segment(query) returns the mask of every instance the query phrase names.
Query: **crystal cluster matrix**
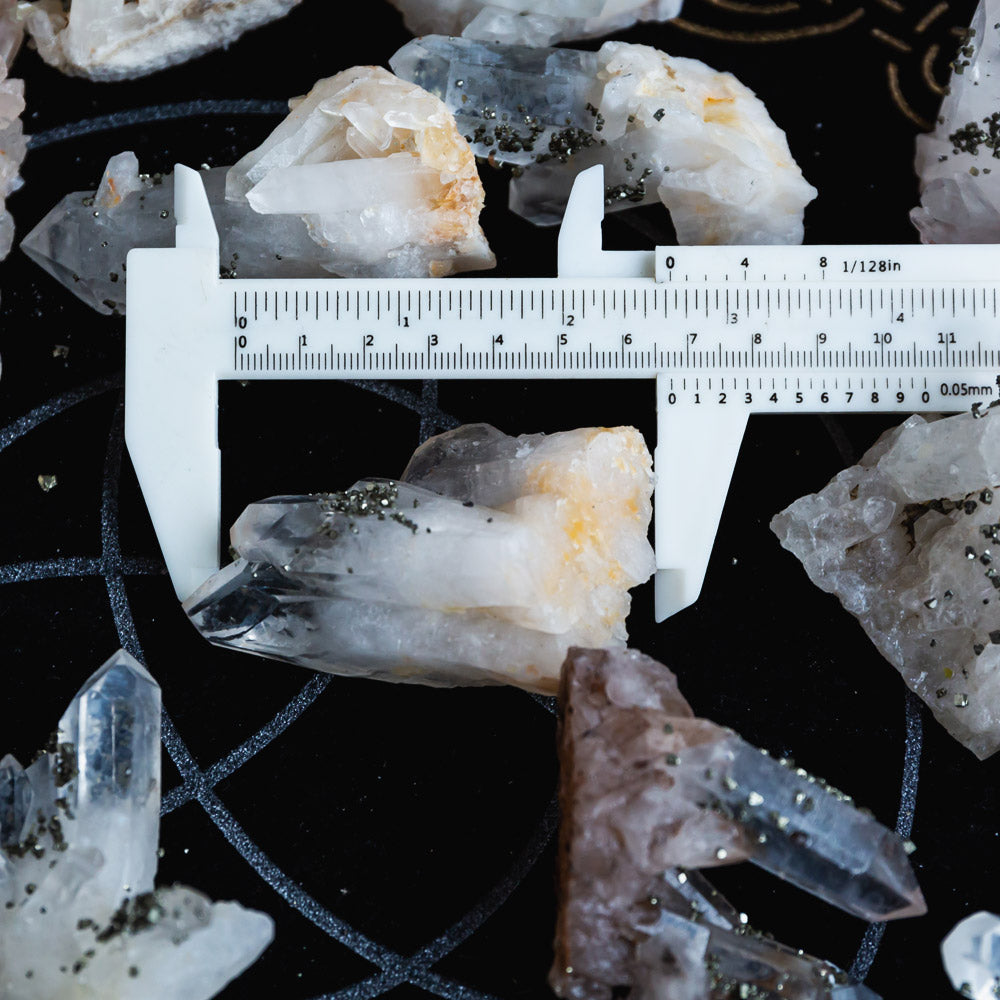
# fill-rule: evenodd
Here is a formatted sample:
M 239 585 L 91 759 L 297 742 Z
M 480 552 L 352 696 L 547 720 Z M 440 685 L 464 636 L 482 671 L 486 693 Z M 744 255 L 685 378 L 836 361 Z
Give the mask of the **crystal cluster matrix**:
M 174 65 L 235 41 L 244 32 L 285 15 L 302 0 L 124 0 L 23 0 L 19 14 L 44 61 L 70 74 L 105 81 L 131 79 Z
M 924 902 L 899 837 L 853 805 L 849 798 L 783 760 L 774 759 L 718 725 L 695 717 L 669 669 L 637 651 L 571 649 L 563 668 L 560 690 L 561 831 L 560 836 L 560 905 L 551 982 L 558 995 L 575 1000 L 607 1000 L 629 990 L 643 1000 L 693 1000 L 779 996 L 794 1000 L 871 1000 L 875 995 L 832 966 L 751 931 L 743 917 L 692 868 L 728 864 L 747 859 L 857 916 L 879 921 L 924 913 Z
M 981 0 L 953 64 L 953 72 L 933 132 L 916 137 L 916 170 L 920 180 L 921 204 L 910 213 L 924 243 L 1000 243 L 1000 63 L 1000 32 L 995 28 L 1000 19 L 1000 0 Z
M 407 27 L 416 35 L 433 33 L 468 37 L 512 44 L 544 46 L 567 40 L 601 36 L 630 26 L 638 21 L 662 21 L 678 16 L 682 0 L 584 0 L 570 4 L 553 0 L 421 0 L 390 0 L 402 13 Z
M 942 941 L 941 950 L 945 970 L 954 988 L 969 1000 L 995 1000 L 1000 993 L 1000 916 L 983 910 L 960 921 Z
M 994 504 L 994 489 L 1000 481 L 1000 415 L 992 408 L 929 421 L 916 414 L 880 438 L 856 465 L 841 472 L 819 493 L 801 497 L 770 523 L 783 546 L 799 558 L 811 580 L 823 590 L 834 594 L 859 621 L 880 652 L 899 670 L 907 684 L 923 699 L 950 733 L 982 759 L 994 753 L 1000 746 L 1000 499 Z
M 220 267 L 225 277 L 438 277 L 465 270 L 494 267 L 495 260 L 477 220 L 485 199 L 473 156 L 444 105 L 434 97 L 376 67 L 362 67 L 319 82 L 307 97 L 293 100 L 291 114 L 260 147 L 231 168 L 210 169 L 201 173 L 220 238 Z M 173 186 L 170 177 L 141 175 L 136 155 L 127 151 L 110 159 L 98 191 L 67 194 L 20 244 L 31 258 L 90 306 L 105 314 L 125 312 L 125 261 L 131 248 L 174 246 Z
M 651 459 L 642 437 L 634 428 L 592 429 L 511 437 L 487 425 L 468 425 L 430 439 L 416 451 L 400 481 L 366 479 L 344 493 L 274 498 L 249 506 L 230 532 L 237 560 L 206 582 L 184 605 L 195 626 L 214 643 L 332 672 L 438 685 L 507 683 L 554 694 L 561 664 L 569 645 L 622 646 L 631 587 L 647 580 L 655 566 L 647 535 L 651 511 Z
M 13 221 L 5 205 L 6 198 L 21 185 L 18 171 L 27 150 L 21 119 L 25 106 L 23 80 L 8 78 L 9 68 L 20 47 L 23 32 L 14 20 L 15 0 L 0 0 L 0 260 L 6 257 L 12 247 L 14 232 Z
M 443 98 L 478 155 L 516 168 L 510 191 L 510 208 L 536 224 L 560 222 L 576 173 L 599 163 L 605 167 L 607 207 L 612 210 L 660 200 L 669 210 L 680 244 L 787 244 L 803 242 L 803 209 L 817 195 L 795 162 L 783 131 L 771 120 L 763 103 L 732 74 L 717 72 L 698 60 L 674 57 L 647 46 L 608 41 L 596 52 L 506 45 L 433 35 L 411 41 L 389 61 L 395 72 Z
M 45 751 L 25 770 L 11 755 L 0 760 L 0 996 L 8 1000 L 202 1000 L 212 997 L 256 959 L 274 936 L 271 918 L 230 903 L 214 903 L 183 885 L 156 890 L 160 794 L 160 693 L 157 684 L 138 662 L 121 650 L 92 676 L 69 705 Z

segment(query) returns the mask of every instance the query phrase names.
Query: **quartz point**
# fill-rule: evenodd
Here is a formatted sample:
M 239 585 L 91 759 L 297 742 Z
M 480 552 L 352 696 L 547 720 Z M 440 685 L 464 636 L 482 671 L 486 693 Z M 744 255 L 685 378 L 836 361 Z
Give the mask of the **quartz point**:
M 942 941 L 941 950 L 945 970 L 954 988 L 970 1000 L 995 1000 L 1000 993 L 1000 916 L 983 910 L 965 918 L 956 925 Z
M 291 101 L 292 113 L 260 147 L 231 168 L 213 168 L 201 174 L 220 238 L 220 267 L 224 277 L 439 277 L 466 270 L 494 267 L 495 260 L 477 221 L 485 199 L 472 154 L 445 107 L 436 98 L 376 67 L 362 67 L 319 82 L 307 97 Z M 135 153 L 124 152 L 110 159 L 98 191 L 66 195 L 20 244 L 24 252 L 92 308 L 106 314 L 125 314 L 125 257 L 133 247 L 174 247 L 176 224 L 170 175 L 141 175 Z
M 562 0 L 419 0 L 390 0 L 403 15 L 407 28 L 417 35 L 433 34 L 456 35 L 510 44 L 546 46 L 562 41 L 601 36 L 629 27 L 639 21 L 663 21 L 678 16 L 682 0 L 586 0 L 567 3 Z
M 257 958 L 274 936 L 271 918 L 230 903 L 214 903 L 189 887 L 153 888 L 158 852 L 160 789 L 160 690 L 148 672 L 126 652 L 120 650 L 92 676 L 69 705 L 45 751 L 25 770 L 11 755 L 0 760 L 0 995 L 6 1000 L 198 1000 L 213 996 Z
M 558 995 L 576 1000 L 608 1000 L 616 990 L 633 986 L 644 997 L 740 997 L 739 987 L 777 990 L 783 997 L 858 1000 L 875 996 L 832 966 L 748 931 L 745 920 L 694 869 L 747 859 L 857 916 L 878 920 L 920 914 L 925 906 L 899 837 L 856 808 L 847 797 L 785 761 L 775 760 L 726 729 L 694 716 L 667 667 L 636 651 L 571 649 L 563 667 L 560 690 L 560 757 L 561 763 L 560 910 L 551 983 Z
M 18 12 L 43 60 L 68 74 L 104 81 L 131 79 L 172 66 L 233 42 L 246 31 L 286 15 L 300 0 L 161 0 L 76 0 L 21 0 Z
M 803 242 L 803 208 L 817 195 L 793 159 L 784 133 L 771 120 L 763 103 L 732 74 L 718 72 L 696 60 L 670 56 L 647 46 L 608 41 L 596 52 L 519 46 L 431 35 L 406 43 L 389 62 L 395 72 L 441 97 L 455 115 L 458 126 L 480 157 L 518 168 L 510 186 L 510 208 L 539 225 L 560 223 L 576 173 L 599 163 L 605 167 L 607 209 L 614 210 L 660 201 L 669 210 L 680 244 L 791 244 Z
M 344 493 L 272 498 L 249 506 L 230 531 L 236 560 L 207 581 L 184 605 L 198 631 L 214 643 L 334 673 L 437 685 L 509 683 L 552 694 L 568 645 L 585 640 L 595 646 L 624 645 L 630 588 L 648 579 L 656 564 L 646 535 L 651 514 L 651 458 L 640 433 L 633 428 L 588 429 L 513 437 L 483 424 L 465 426 L 430 439 L 416 451 L 400 481 L 363 480 Z
M 995 26 L 1000 20 L 1000 1 L 981 0 L 953 63 L 953 72 L 933 131 L 916 137 L 916 169 L 920 182 L 921 204 L 910 212 L 923 243 L 1000 243 L 1000 113 L 997 109 L 1000 87 L 1000 35 Z
M 994 505 L 993 492 L 1000 482 L 1000 418 L 993 408 L 937 419 L 915 415 L 882 436 L 857 464 L 839 473 L 820 492 L 800 498 L 770 522 L 782 545 L 800 560 L 812 582 L 837 598 L 858 620 L 879 651 L 899 670 L 908 686 L 925 701 L 944 728 L 982 760 L 1000 749 L 1000 632 L 996 621 L 1000 596 L 1000 500 Z
M 5 204 L 6 198 L 20 187 L 22 182 L 18 172 L 27 150 L 21 117 L 25 107 L 23 80 L 8 78 L 9 69 L 20 47 L 23 31 L 14 19 L 15 0 L 0 0 L 0 261 L 7 256 L 13 243 L 14 224 Z

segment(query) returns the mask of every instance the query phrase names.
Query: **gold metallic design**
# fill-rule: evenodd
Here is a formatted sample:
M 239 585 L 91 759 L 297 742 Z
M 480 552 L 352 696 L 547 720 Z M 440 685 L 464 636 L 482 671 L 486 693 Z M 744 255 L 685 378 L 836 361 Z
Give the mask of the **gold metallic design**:
M 945 92 L 945 87 L 940 84 L 935 77 L 933 71 L 933 65 L 937 57 L 941 47 L 935 43 L 930 45 L 925 53 L 921 63 L 921 71 L 923 79 L 929 90 L 933 93 L 939 96 L 944 96 Z
M 899 51 L 904 53 L 908 53 L 912 51 L 912 47 L 879 28 L 872 28 L 871 35 L 879 40 L 884 42 Z
M 821 36 L 838 32 L 866 16 L 863 7 L 858 7 L 843 18 L 823 24 L 802 26 L 783 30 L 746 31 L 721 29 L 690 22 L 683 18 L 675 18 L 667 23 L 689 33 L 722 41 L 752 44 L 759 43 L 776 43 Z
M 942 14 L 948 10 L 948 3 L 944 0 L 940 0 L 942 1 L 932 8 L 916 25 L 914 29 L 915 33 L 919 34 L 924 32 L 930 24 L 938 18 Z
M 798 11 L 802 6 L 795 0 L 765 4 L 758 4 L 741 0 L 707 0 L 707 2 L 719 8 L 737 13 L 756 15 L 778 15 Z
M 895 13 L 903 13 L 905 9 L 904 5 L 896 0 L 877 0 L 883 6 Z
M 922 130 L 929 131 L 932 127 L 931 123 L 918 114 L 909 104 L 903 94 L 899 82 L 899 72 L 897 64 L 893 61 L 889 61 L 887 68 L 887 74 L 889 90 L 895 104 L 902 113 Z

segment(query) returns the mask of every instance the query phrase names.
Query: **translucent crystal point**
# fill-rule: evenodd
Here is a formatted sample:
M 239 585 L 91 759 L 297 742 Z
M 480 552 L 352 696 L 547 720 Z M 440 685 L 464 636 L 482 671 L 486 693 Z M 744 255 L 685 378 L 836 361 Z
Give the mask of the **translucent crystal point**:
M 118 80 L 139 77 L 192 58 L 210 50 L 229 44 L 248 30 L 287 14 L 300 0 L 181 0 L 132 0 L 123 4 L 117 0 L 70 0 L 55 4 L 42 0 L 20 2 L 21 16 L 43 60 L 67 73 L 97 80 Z
M 945 970 L 954 988 L 970 1000 L 996 1000 L 1000 986 L 1000 916 L 984 911 L 980 911 L 960 921 L 942 941 L 941 949 Z
M 994 25 L 1000 21 L 1000 1 L 980 0 L 965 37 L 958 43 L 958 50 L 952 63 L 953 70 L 933 131 L 916 138 L 916 170 L 920 179 L 921 205 L 911 211 L 911 218 L 925 243 L 994 243 L 1000 241 L 1000 117 L 1000 37 Z
M 834 967 L 758 936 L 689 866 L 713 866 L 749 859 L 836 905 L 871 920 L 923 913 L 923 900 L 898 837 L 853 806 L 849 799 L 786 763 L 773 760 L 714 723 L 694 717 L 668 668 L 635 651 L 572 649 L 564 665 L 560 684 L 562 841 L 561 906 L 551 983 L 559 995 L 576 1000 L 604 1000 L 620 987 L 642 985 L 641 997 L 771 995 L 859 1000 L 873 996 Z M 642 942 L 663 937 L 661 950 Z
M 799 558 L 813 583 L 838 597 L 847 610 L 855 615 L 882 655 L 892 663 L 950 733 L 982 759 L 1000 749 L 1000 649 L 996 618 L 1000 580 L 994 561 L 1000 559 L 1000 501 L 994 501 L 994 490 L 1000 483 L 1000 418 L 996 409 L 981 410 L 931 421 L 915 415 L 879 439 L 857 464 L 837 474 L 820 492 L 799 499 L 773 518 L 771 526 L 783 546 Z
M 560 222 L 577 172 L 599 163 L 605 168 L 606 208 L 614 210 L 659 200 L 668 208 L 681 244 L 801 243 L 803 236 L 803 210 L 817 193 L 803 178 L 782 131 L 771 120 L 763 103 L 731 74 L 718 72 L 696 60 L 672 57 L 646 46 L 607 41 L 597 53 L 513 45 L 431 35 L 409 42 L 389 61 L 395 73 L 418 82 L 445 101 L 478 156 L 520 168 L 510 187 L 510 208 L 539 225 Z
M 432 684 L 512 683 L 552 693 L 566 647 L 584 634 L 599 646 L 623 643 L 630 588 L 650 577 L 654 560 L 646 535 L 651 511 L 651 459 L 640 434 L 632 428 L 586 429 L 550 435 L 509 436 L 481 425 L 444 434 L 418 449 L 402 481 L 365 480 L 343 493 L 274 498 L 249 506 L 230 531 L 238 559 L 204 584 L 184 605 L 194 625 L 212 642 L 329 671 Z
M 6 1000 L 150 1000 L 207 1000 L 256 958 L 274 934 L 271 919 L 230 904 L 215 904 L 183 886 L 157 891 L 152 888 L 157 859 L 160 774 L 160 689 L 136 659 L 120 650 L 89 679 L 70 704 L 45 752 L 24 771 L 9 756 L 0 763 L 0 995 Z

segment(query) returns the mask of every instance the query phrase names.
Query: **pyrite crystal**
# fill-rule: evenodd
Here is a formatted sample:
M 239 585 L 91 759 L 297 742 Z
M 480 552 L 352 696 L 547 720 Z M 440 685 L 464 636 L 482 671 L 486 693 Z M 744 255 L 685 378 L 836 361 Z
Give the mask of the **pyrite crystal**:
M 1000 1 L 981 0 L 952 64 L 953 71 L 933 132 L 916 137 L 916 170 L 920 180 L 921 204 L 910 213 L 924 243 L 995 243 L 1000 241 L 1000 49 L 1000 36 L 995 26 L 1000 20 Z
M 623 988 L 638 988 L 642 997 L 686 998 L 756 996 L 853 999 L 874 996 L 835 968 L 746 930 L 745 922 L 691 867 L 728 864 L 746 859 L 852 913 L 867 919 L 882 920 L 924 913 L 924 903 L 900 839 L 823 782 L 747 744 L 733 732 L 694 716 L 669 669 L 636 651 L 571 649 L 562 670 L 560 741 L 561 778 L 560 907 L 551 982 L 558 995 L 575 1000 L 607 1000 Z
M 213 903 L 197 891 L 181 886 L 154 890 L 158 845 L 160 793 L 160 693 L 157 684 L 138 662 L 121 650 L 92 676 L 69 705 L 45 751 L 25 770 L 11 755 L 0 760 L 0 995 L 6 1000 L 198 1000 L 212 997 L 259 956 L 274 935 L 271 918 L 230 903 Z
M 26 153 L 27 147 L 20 115 L 25 109 L 23 80 L 8 78 L 9 69 L 20 47 L 23 32 L 14 19 L 15 0 L 0 0 L 0 261 L 6 257 L 13 243 L 14 223 L 5 205 L 5 198 L 22 185 L 18 172 Z
M 407 27 L 416 35 L 430 34 L 456 35 L 511 44 L 546 46 L 562 41 L 605 35 L 630 26 L 638 21 L 662 21 L 678 16 L 682 0 L 583 0 L 568 4 L 552 0 L 416 0 L 390 0 L 402 13 Z
M 673 57 L 647 46 L 607 41 L 598 52 L 524 47 L 433 35 L 408 42 L 389 62 L 395 72 L 443 98 L 478 156 L 519 168 L 509 190 L 512 210 L 539 225 L 560 222 L 577 172 L 599 163 L 605 167 L 607 209 L 614 210 L 660 200 L 669 211 L 680 244 L 755 244 L 803 242 L 803 209 L 816 195 L 792 157 L 785 135 L 771 120 L 763 103 L 731 74 L 717 72 L 697 60 Z
M 1000 499 L 994 504 L 994 490 L 1000 482 L 1000 414 L 978 408 L 970 413 L 929 421 L 916 414 L 880 438 L 856 465 L 837 474 L 819 493 L 800 498 L 773 519 L 771 526 L 783 546 L 799 558 L 811 580 L 823 590 L 835 594 L 860 623 L 882 655 L 892 663 L 952 735 L 982 759 L 1000 748 Z
M 984 911 L 980 911 L 960 921 L 949 933 L 942 942 L 941 951 L 946 973 L 954 988 L 970 1000 L 995 1000 L 1000 993 L 1000 916 Z
M 274 498 L 249 506 L 230 532 L 236 560 L 204 584 L 184 605 L 194 625 L 214 643 L 331 672 L 438 685 L 507 683 L 554 694 L 566 648 L 579 641 L 598 646 L 623 646 L 630 588 L 646 580 L 654 570 L 653 552 L 647 539 L 652 485 L 650 454 L 634 428 L 592 429 L 511 437 L 487 425 L 469 425 L 431 439 L 416 451 L 400 481 L 363 480 L 344 493 Z
M 477 221 L 485 198 L 472 154 L 442 102 L 378 67 L 359 67 L 318 82 L 308 96 L 290 101 L 291 114 L 260 147 L 231 168 L 208 169 L 202 175 L 220 238 L 220 268 L 226 277 L 439 277 L 466 270 L 494 267 L 495 260 Z M 77 192 L 62 199 L 21 243 L 24 252 L 99 313 L 125 313 L 125 258 L 131 248 L 174 246 L 175 226 L 171 177 L 141 175 L 135 154 L 126 151 L 110 159 L 98 192 Z
M 107 81 L 135 78 L 174 65 L 233 42 L 246 31 L 285 15 L 301 0 L 125 0 L 21 0 L 18 12 L 43 60 L 69 74 Z

